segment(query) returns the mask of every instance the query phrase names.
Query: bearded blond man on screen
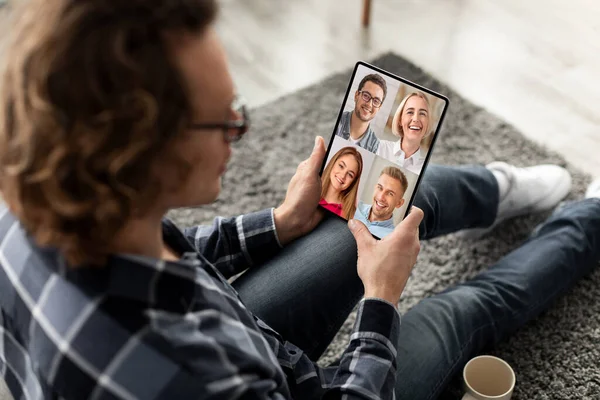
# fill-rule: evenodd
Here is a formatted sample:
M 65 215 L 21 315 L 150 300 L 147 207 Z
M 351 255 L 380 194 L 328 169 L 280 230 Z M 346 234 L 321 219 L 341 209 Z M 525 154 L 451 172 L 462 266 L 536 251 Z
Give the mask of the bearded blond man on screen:
M 408 186 L 408 181 L 405 174 L 398 167 L 388 166 L 382 170 L 374 189 L 372 203 L 370 205 L 363 202 L 359 202 L 355 215 L 355 219 L 364 223 L 368 230 L 377 237 L 382 238 L 393 232 L 395 225 L 393 219 L 395 210 L 401 208 L 405 203 L 404 196 Z

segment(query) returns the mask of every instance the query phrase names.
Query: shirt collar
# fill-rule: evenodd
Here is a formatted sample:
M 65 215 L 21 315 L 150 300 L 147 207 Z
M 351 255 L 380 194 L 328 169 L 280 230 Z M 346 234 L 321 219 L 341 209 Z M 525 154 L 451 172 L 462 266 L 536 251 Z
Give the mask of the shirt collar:
M 393 215 L 388 219 L 384 221 L 371 221 L 369 220 L 369 216 L 372 206 L 373 205 L 367 205 L 364 209 L 364 214 L 365 218 L 369 223 L 371 225 L 387 227 L 394 227 L 393 220 Z
M 362 141 L 367 139 L 371 131 L 370 126 L 370 121 L 366 129 L 358 140 L 358 142 L 362 142 Z M 352 117 L 355 112 L 356 111 L 352 110 L 349 115 L 347 127 L 348 131 L 348 139 L 354 141 L 354 139 L 350 136 L 351 124 Z
M 367 220 L 368 220 L 368 216 L 370 211 L 371 205 L 367 204 L 363 203 L 365 202 L 360 201 L 358 207 L 358 209 L 362 214 L 365 218 Z
M 411 156 L 407 158 L 405 152 L 402 150 L 401 145 L 401 140 L 399 140 L 394 143 L 393 150 L 394 157 L 395 156 L 403 156 L 404 159 L 410 159 L 415 158 L 415 160 L 421 160 L 425 157 L 424 156 L 422 152 L 421 147 Z
M 415 154 L 414 156 L 419 160 L 423 160 L 425 157 L 425 155 L 420 146 L 419 148 Z

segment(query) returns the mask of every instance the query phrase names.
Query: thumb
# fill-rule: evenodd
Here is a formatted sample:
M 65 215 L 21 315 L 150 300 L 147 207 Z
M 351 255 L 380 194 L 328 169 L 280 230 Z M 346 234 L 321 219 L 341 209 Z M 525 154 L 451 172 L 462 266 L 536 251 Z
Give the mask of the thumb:
M 348 223 L 348 225 L 357 243 L 358 251 L 360 252 L 362 248 L 375 241 L 375 240 L 371 234 L 368 230 L 364 223 L 355 219 L 351 219 Z
M 407 217 L 397 226 L 397 230 L 410 231 L 414 231 L 418 230 L 420 224 L 424 216 L 423 212 L 419 207 L 413 206 L 410 211 Z
M 308 160 L 309 167 L 314 173 L 318 173 L 323 163 L 323 160 L 326 152 L 323 138 L 318 135 L 315 139 L 315 144 L 312 152 Z

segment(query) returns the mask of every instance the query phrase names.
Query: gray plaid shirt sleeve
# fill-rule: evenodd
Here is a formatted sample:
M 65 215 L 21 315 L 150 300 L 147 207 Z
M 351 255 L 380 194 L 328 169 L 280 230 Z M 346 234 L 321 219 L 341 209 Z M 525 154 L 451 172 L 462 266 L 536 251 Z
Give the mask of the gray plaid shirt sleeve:
M 218 217 L 214 219 L 212 226 L 197 226 L 185 229 L 184 234 L 197 250 L 227 278 L 231 277 L 251 266 L 259 264 L 276 254 L 281 247 L 277 236 L 273 213 L 273 209 L 269 209 L 232 218 L 226 218 Z
M 304 354 L 294 369 L 295 389 L 293 396 L 298 399 L 313 398 L 336 399 L 395 399 L 396 372 L 397 368 L 396 358 L 397 354 L 396 339 L 399 333 L 400 317 L 394 306 L 389 303 L 376 299 L 367 299 L 362 301 L 359 307 L 353 333 L 350 338 L 350 342 L 340 360 L 339 366 L 322 368 L 316 367 Z
M 397 348 L 393 338 L 397 338 L 400 320 L 394 305 L 375 299 L 366 299 L 360 304 L 357 320 L 348 346 L 341 359 L 339 366 L 322 368 L 312 361 L 299 348 L 284 340 L 261 320 L 256 321 L 261 333 L 260 337 L 252 330 L 243 329 L 224 318 L 218 313 L 202 313 L 182 321 L 179 317 L 161 313 L 152 313 L 153 326 L 165 336 L 172 345 L 174 357 L 179 360 L 184 370 L 190 370 L 196 377 L 193 384 L 195 391 L 181 392 L 182 388 L 174 384 L 167 386 L 161 393 L 160 398 L 177 398 L 202 394 L 201 398 L 230 399 L 251 396 L 258 399 L 394 399 Z M 223 338 L 215 341 L 203 335 L 180 335 L 183 331 L 208 333 L 209 327 L 212 331 L 209 336 Z M 285 382 L 279 378 L 277 363 L 285 375 Z M 274 357 L 265 357 L 269 352 L 265 344 L 273 351 Z M 240 357 L 240 345 L 244 348 L 245 357 Z M 180 379 L 171 379 L 175 383 Z M 232 338 L 230 342 L 224 338 Z

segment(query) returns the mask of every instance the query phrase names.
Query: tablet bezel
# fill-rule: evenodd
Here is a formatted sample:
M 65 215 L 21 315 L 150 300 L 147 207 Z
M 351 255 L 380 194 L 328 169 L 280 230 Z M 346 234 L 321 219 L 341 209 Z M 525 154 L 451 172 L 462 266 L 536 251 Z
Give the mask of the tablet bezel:
M 446 96 L 385 70 L 364 61 L 358 61 L 355 66 L 350 79 L 333 129 L 322 165 L 319 174 L 321 177 L 324 170 L 334 141 L 336 136 L 336 132 L 345 108 L 358 68 L 362 66 L 372 70 L 372 71 L 386 76 L 399 82 L 436 97 L 445 102 L 444 106 L 438 122 L 428 151 L 422 168 L 419 174 L 412 193 L 405 213 L 402 217 L 402 221 L 409 214 L 423 177 L 426 171 L 443 124 L 449 104 L 449 100 Z M 334 215 L 342 220 L 347 221 L 347 219 L 321 207 L 327 212 Z M 378 239 L 382 239 L 373 234 L 371 234 Z

